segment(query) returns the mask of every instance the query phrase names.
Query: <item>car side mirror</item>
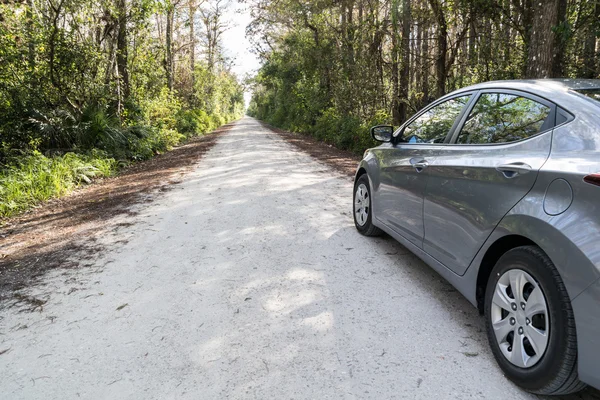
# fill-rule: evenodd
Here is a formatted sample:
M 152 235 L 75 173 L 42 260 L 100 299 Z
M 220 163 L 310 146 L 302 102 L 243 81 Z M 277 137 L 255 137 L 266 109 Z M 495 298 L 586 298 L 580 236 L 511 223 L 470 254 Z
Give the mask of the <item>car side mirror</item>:
M 389 125 L 379 125 L 371 128 L 371 135 L 376 141 L 385 142 L 392 142 L 392 136 L 394 131 L 394 127 Z

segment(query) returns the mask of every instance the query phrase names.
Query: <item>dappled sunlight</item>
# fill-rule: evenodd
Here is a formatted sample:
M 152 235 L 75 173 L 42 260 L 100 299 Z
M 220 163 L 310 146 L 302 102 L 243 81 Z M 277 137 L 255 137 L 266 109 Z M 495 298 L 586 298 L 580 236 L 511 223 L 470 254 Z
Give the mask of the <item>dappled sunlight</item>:
M 202 365 L 207 368 L 209 368 L 211 363 L 218 359 L 222 354 L 223 350 L 223 346 L 225 343 L 225 339 L 220 337 L 214 337 L 208 341 L 201 344 L 198 348 L 192 355 L 192 358 L 196 353 L 197 360 L 195 360 L 198 364 Z
M 278 224 L 280 225 L 270 225 L 254 227 L 250 227 L 244 228 L 237 232 L 238 235 L 254 235 L 260 232 L 266 234 L 266 233 L 275 235 L 280 236 L 284 236 L 289 235 L 288 229 L 284 225 Z
M 94 234 L 101 232 L 113 232 L 118 230 L 123 218 L 134 214 L 133 205 L 154 201 L 158 194 L 171 189 L 184 173 L 215 143 L 217 135 L 211 135 L 193 139 L 185 145 L 178 147 L 167 153 L 126 169 L 120 175 L 81 189 L 63 199 L 50 201 L 43 207 L 9 221 L 1 230 L 1 250 L 0 269 L 3 274 L 2 284 L 9 289 L 19 288 L 25 281 L 29 284 L 49 269 L 72 266 L 79 264 L 64 259 L 60 254 L 64 251 L 76 251 L 94 246 Z M 222 133 L 232 126 L 228 125 L 218 129 L 215 133 Z
M 95 263 L 104 267 L 93 286 L 70 295 L 79 296 L 77 306 L 64 313 L 64 317 L 45 328 L 43 344 L 31 341 L 32 353 L 22 362 L 47 362 L 34 358 L 45 353 L 44 346 L 52 347 L 64 368 L 100 382 L 135 386 L 147 376 L 159 377 L 150 387 L 157 398 L 173 397 L 175 385 L 198 398 L 243 398 L 334 397 L 369 390 L 375 398 L 383 398 L 384 391 L 414 386 L 419 378 L 432 385 L 422 367 L 429 364 L 448 371 L 459 365 L 451 379 L 442 376 L 436 383 L 447 392 L 458 390 L 456 382 L 469 382 L 476 372 L 493 388 L 506 384 L 491 362 L 478 313 L 440 277 L 399 244 L 388 237 L 364 238 L 352 225 L 351 183 L 300 153 L 293 152 L 284 141 L 266 133 L 255 124 L 251 134 L 255 148 L 229 148 L 225 141 L 242 134 L 237 126 L 207 155 L 201 166 L 155 204 L 139 208 L 135 223 L 102 238 L 102 244 L 111 250 L 100 254 Z M 133 360 L 122 369 L 120 361 L 105 358 L 106 342 L 113 342 Z M 84 363 L 77 363 L 70 359 L 79 358 L 79 349 L 63 342 L 61 335 L 66 327 L 71 330 L 79 347 L 88 342 Z M 211 169 L 219 166 L 220 154 L 227 149 L 230 159 L 227 166 L 221 166 L 218 178 L 211 178 Z M 120 371 L 120 375 L 106 374 L 99 377 L 95 363 L 87 360 L 103 360 L 108 370 Z M 265 141 L 280 164 L 272 170 L 269 163 L 274 157 L 263 152 Z M 51 312 L 67 303 L 64 296 L 48 306 Z M 411 360 L 419 360 L 412 373 L 404 367 Z M 33 339 L 28 330 L 18 331 L 25 341 Z M 463 352 L 480 354 L 465 363 Z M 105 329 L 97 330 L 97 321 L 103 321 Z M 423 332 L 418 341 L 411 332 Z
M 264 304 L 266 310 L 280 313 L 287 314 L 301 307 L 305 306 L 314 302 L 314 301 L 322 299 L 322 298 L 316 290 L 305 290 L 295 293 L 275 293 L 271 294 Z
M 324 312 L 312 317 L 308 317 L 303 320 L 303 325 L 310 327 L 316 331 L 323 332 L 332 329 L 334 324 L 334 320 L 333 313 L 329 312 Z
M 183 229 L 198 251 L 198 259 L 185 274 L 191 278 L 189 292 L 197 296 L 198 305 L 207 305 L 207 311 L 194 310 L 228 328 L 214 333 L 215 323 L 204 324 L 197 334 L 192 326 L 186 329 L 190 335 L 187 341 L 204 356 L 191 359 L 211 377 L 220 370 L 237 377 L 235 393 L 256 390 L 257 385 L 264 389 L 288 386 L 294 382 L 303 383 L 302 374 L 289 369 L 291 365 L 310 365 L 323 373 L 323 380 L 340 382 L 341 387 L 363 381 L 359 371 L 377 367 L 385 359 L 386 368 L 396 368 L 390 361 L 408 358 L 403 330 L 417 328 L 419 302 L 433 309 L 425 315 L 431 320 L 423 326 L 433 341 L 424 357 L 432 359 L 448 352 L 442 340 L 435 339 L 441 317 L 478 327 L 475 311 L 436 274 L 411 255 L 406 257 L 410 264 L 399 263 L 399 257 L 407 254 L 407 250 L 389 238 L 366 240 L 357 233 L 352 224 L 350 192 L 351 184 L 322 171 L 322 165 L 313 166 L 305 157 L 296 164 L 281 162 L 275 167 L 270 166 L 271 155 L 254 164 L 252 172 L 245 172 L 246 160 L 258 156 L 246 149 L 229 160 L 229 164 L 213 179 L 208 168 L 200 170 L 182 185 L 202 190 L 173 192 L 161 212 L 182 216 L 165 224 L 155 223 L 154 230 Z M 259 148 L 261 153 L 287 151 L 284 142 L 275 142 L 272 149 Z M 224 382 L 210 393 L 234 390 L 232 386 Z M 474 334 L 463 328 L 452 327 L 456 335 L 469 336 Z M 482 335 L 468 343 L 477 348 L 486 342 Z M 348 197 L 334 197 L 329 194 L 348 192 Z M 412 345 L 415 349 L 409 352 L 423 351 L 424 347 Z M 316 361 L 311 354 L 322 354 L 322 359 Z M 354 363 L 358 356 L 362 361 L 362 367 Z M 212 356 L 206 349 L 214 349 Z M 474 311 L 465 314 L 462 309 Z
M 309 281 L 310 282 L 323 280 L 324 276 L 323 272 L 319 271 L 310 270 L 304 269 L 294 269 L 287 274 L 287 278 L 291 280 Z

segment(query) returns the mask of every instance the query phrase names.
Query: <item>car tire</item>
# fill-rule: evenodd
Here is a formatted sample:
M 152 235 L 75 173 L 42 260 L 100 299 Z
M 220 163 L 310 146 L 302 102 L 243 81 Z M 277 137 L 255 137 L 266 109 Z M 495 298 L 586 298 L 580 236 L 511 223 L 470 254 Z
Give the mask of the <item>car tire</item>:
M 546 254 L 538 246 L 523 246 L 508 251 L 499 260 L 492 271 L 487 285 L 485 299 L 485 312 L 486 328 L 491 348 L 498 364 L 507 377 L 515 383 L 530 392 L 543 395 L 561 395 L 578 392 L 587 386 L 579 381 L 577 371 L 577 345 L 575 320 L 569 297 L 563 282 L 555 266 Z M 545 307 L 540 299 L 545 301 Z
M 379 228 L 373 225 L 372 220 L 372 200 L 369 179 L 367 174 L 363 174 L 355 181 L 353 199 L 353 215 L 356 228 L 362 235 L 369 236 L 378 236 L 383 233 Z

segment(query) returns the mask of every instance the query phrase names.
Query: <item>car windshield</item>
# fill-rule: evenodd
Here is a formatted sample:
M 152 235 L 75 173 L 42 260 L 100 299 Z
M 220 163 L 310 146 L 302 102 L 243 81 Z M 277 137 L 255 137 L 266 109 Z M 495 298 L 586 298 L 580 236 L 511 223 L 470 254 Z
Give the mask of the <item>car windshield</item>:
M 592 89 L 583 89 L 575 90 L 576 92 L 586 96 L 587 97 L 594 100 L 599 103 L 600 103 L 600 88 L 596 88 Z

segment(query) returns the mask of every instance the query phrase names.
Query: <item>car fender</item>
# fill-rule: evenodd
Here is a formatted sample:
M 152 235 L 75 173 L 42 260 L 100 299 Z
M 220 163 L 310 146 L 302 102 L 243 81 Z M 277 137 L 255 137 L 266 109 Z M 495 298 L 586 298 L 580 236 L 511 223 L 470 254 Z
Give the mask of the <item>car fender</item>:
M 581 218 L 583 214 L 576 212 L 568 212 L 555 216 L 547 215 L 540 206 L 540 197 L 534 194 L 530 194 L 513 208 L 502 220 L 480 250 L 467 271 L 463 284 L 470 282 L 469 287 L 463 287 L 463 294 L 476 305 L 476 283 L 483 258 L 492 245 L 504 237 L 517 235 L 525 238 L 539 246 L 548 256 L 558 270 L 572 303 L 579 347 L 578 356 L 578 366 L 580 377 L 584 382 L 597 386 L 600 381 L 600 375 L 593 368 L 600 353 L 597 348 L 599 328 L 595 323 L 600 320 L 600 314 L 597 310 L 597 297 L 600 292 L 600 270 L 598 266 L 599 252 L 593 250 L 597 247 L 588 245 L 588 241 L 597 240 L 596 222 L 585 217 Z
M 373 218 L 372 219 L 372 223 L 376 226 L 380 226 L 377 222 L 377 205 L 376 196 L 380 183 L 379 162 L 377 158 L 373 153 L 371 149 L 366 150 L 363 158 L 360 162 L 355 174 L 354 183 L 357 180 L 363 169 L 369 177 L 369 182 L 370 190 L 373 200 L 371 205 Z
M 564 220 L 570 218 L 569 214 L 553 217 L 542 212 L 537 214 L 525 213 L 523 209 L 527 207 L 525 198 L 503 218 L 482 247 L 468 269 L 465 277 L 467 281 L 476 282 L 478 273 L 485 255 L 491 246 L 503 237 L 516 235 L 523 237 L 533 242 L 545 252 L 556 267 L 564 283 L 570 298 L 574 299 L 593 283 L 600 278 L 600 272 L 590 259 L 589 255 L 584 254 L 571 238 L 560 227 L 564 226 Z M 472 284 L 467 296 L 470 300 L 475 298 L 476 285 Z

